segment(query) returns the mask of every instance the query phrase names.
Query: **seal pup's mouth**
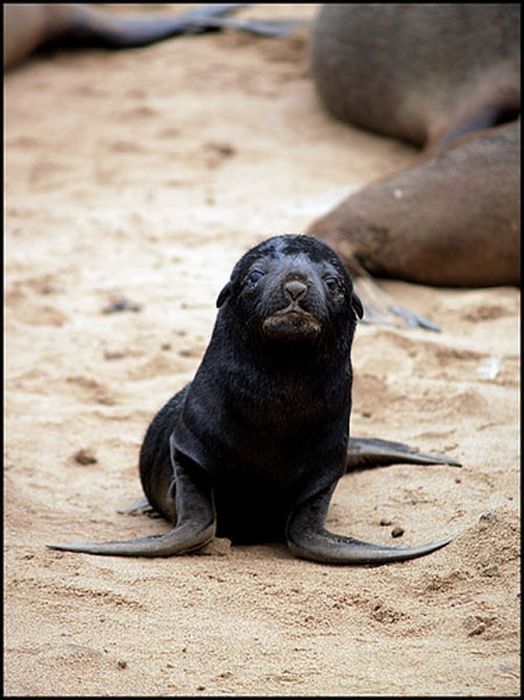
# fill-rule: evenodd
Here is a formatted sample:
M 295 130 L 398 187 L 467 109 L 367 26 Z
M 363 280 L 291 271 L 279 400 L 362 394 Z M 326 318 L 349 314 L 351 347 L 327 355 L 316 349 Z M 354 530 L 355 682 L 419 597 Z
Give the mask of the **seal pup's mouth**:
M 271 338 L 285 340 L 299 340 L 316 338 L 320 333 L 321 329 L 321 325 L 318 319 L 310 313 L 292 303 L 287 307 L 276 312 L 265 319 L 262 324 L 262 329 L 265 335 Z

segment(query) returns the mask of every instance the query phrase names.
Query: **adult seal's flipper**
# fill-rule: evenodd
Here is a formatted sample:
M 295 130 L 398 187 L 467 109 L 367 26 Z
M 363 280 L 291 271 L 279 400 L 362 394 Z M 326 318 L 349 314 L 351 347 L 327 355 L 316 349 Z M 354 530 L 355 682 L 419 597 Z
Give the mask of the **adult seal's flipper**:
M 385 325 L 402 329 L 419 328 L 436 332 L 441 332 L 439 326 L 429 319 L 405 307 L 400 306 L 388 293 L 384 291 L 366 270 L 354 258 L 348 266 L 353 275 L 354 287 L 364 307 L 364 316 L 361 322 L 367 324 Z
M 246 6 L 239 3 L 202 5 L 190 11 L 174 15 L 161 15 L 149 13 L 128 17 L 106 11 L 93 4 L 53 4 L 46 3 L 24 4 L 13 4 L 4 5 L 4 69 L 15 65 L 40 47 L 59 46 L 79 47 L 94 46 L 118 49 L 144 46 L 170 38 L 186 34 L 197 34 L 229 28 L 274 38 L 285 36 L 304 24 L 300 21 L 284 20 L 231 19 L 228 15 Z
M 413 547 L 398 547 L 364 542 L 356 539 L 335 534 L 324 529 L 324 523 L 335 484 L 303 502 L 292 513 L 287 523 L 286 536 L 288 547 L 293 554 L 299 557 L 323 563 L 344 565 L 383 564 L 416 558 L 438 550 L 451 542 L 450 538 Z
M 196 34 L 230 28 L 250 33 L 274 38 L 285 36 L 304 23 L 297 20 L 259 20 L 253 19 L 237 20 L 226 16 L 246 6 L 246 4 L 213 4 L 201 6 L 177 16 L 152 16 L 143 14 L 134 18 L 96 10 L 96 14 L 90 6 L 78 5 L 71 25 L 71 29 L 67 36 L 60 36 L 56 39 L 61 42 L 65 39 L 71 43 L 104 46 L 110 48 L 125 48 L 143 46 L 169 38 L 185 34 Z
M 213 29 L 224 29 L 229 28 L 269 38 L 281 38 L 287 36 L 294 31 L 300 28 L 306 27 L 308 23 L 301 20 L 280 20 L 234 19 L 227 17 L 214 17 L 205 19 L 200 22 L 194 22 L 193 26 L 201 31 L 209 31 Z

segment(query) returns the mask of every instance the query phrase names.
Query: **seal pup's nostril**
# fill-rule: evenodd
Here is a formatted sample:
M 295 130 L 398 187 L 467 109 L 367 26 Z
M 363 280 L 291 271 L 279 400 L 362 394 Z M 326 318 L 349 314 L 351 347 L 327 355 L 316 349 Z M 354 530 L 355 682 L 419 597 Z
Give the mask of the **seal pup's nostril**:
M 284 284 L 284 289 L 290 297 L 294 300 L 296 300 L 304 295 L 308 288 L 306 284 L 297 280 L 292 280 Z

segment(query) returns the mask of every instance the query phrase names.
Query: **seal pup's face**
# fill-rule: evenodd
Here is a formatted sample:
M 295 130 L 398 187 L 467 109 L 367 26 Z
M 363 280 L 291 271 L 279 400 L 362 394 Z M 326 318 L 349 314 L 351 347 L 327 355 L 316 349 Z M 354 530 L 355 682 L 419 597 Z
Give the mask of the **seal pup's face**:
M 286 235 L 271 238 L 248 251 L 235 266 L 230 281 L 218 296 L 217 306 L 222 306 L 225 302 L 236 311 L 238 317 L 245 328 L 250 329 L 269 341 L 294 342 L 310 342 L 334 331 L 337 335 L 345 337 L 353 332 L 356 316 L 362 317 L 362 307 L 360 301 L 353 291 L 351 279 L 343 262 L 326 244 L 310 236 L 298 235 Z

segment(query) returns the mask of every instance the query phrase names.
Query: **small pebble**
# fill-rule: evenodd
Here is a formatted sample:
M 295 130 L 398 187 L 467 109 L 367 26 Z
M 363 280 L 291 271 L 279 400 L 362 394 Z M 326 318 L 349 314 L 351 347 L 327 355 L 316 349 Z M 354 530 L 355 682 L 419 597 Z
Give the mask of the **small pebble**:
M 490 511 L 483 514 L 479 518 L 479 525 L 481 530 L 485 529 L 491 525 L 493 525 L 498 519 L 497 513 Z
M 102 309 L 102 313 L 107 314 L 116 313 L 126 311 L 131 311 L 136 312 L 140 311 L 142 307 L 138 304 L 130 301 L 124 298 L 118 298 Z
M 494 577 L 499 575 L 499 567 L 496 563 L 492 565 L 488 566 L 483 570 L 482 574 L 485 576 L 490 577 Z
M 90 448 L 80 448 L 73 456 L 74 460 L 78 463 L 82 465 L 94 464 L 98 461 L 93 452 Z
M 117 665 L 120 669 L 123 669 L 127 668 L 127 662 L 123 660 L 118 660 Z
M 205 144 L 206 148 L 222 156 L 229 157 L 233 156 L 236 152 L 236 149 L 231 144 L 224 142 L 212 142 Z
M 467 632 L 468 636 L 474 636 L 482 634 L 486 628 L 486 624 L 479 616 L 473 615 L 469 615 L 464 619 L 463 624 Z
M 125 352 L 116 350 L 117 351 L 111 351 L 107 350 L 105 351 L 104 352 L 104 359 L 109 360 L 121 359 L 125 357 L 126 356 Z
M 183 357 L 189 357 L 191 358 L 200 357 L 202 353 L 202 350 L 198 347 L 194 347 L 192 348 L 182 348 L 178 350 L 178 354 Z
M 383 526 L 388 526 L 392 525 L 392 520 L 388 518 L 382 518 L 380 521 L 380 525 Z
M 392 529 L 391 534 L 391 536 L 395 538 L 401 537 L 404 534 L 405 530 L 400 526 L 396 526 Z
M 488 511 L 490 512 L 483 513 L 479 518 L 479 522 L 493 522 L 497 520 L 497 514 L 493 511 Z
M 482 634 L 485 630 L 487 625 L 483 622 L 479 622 L 475 627 L 468 632 L 468 636 L 473 636 Z

